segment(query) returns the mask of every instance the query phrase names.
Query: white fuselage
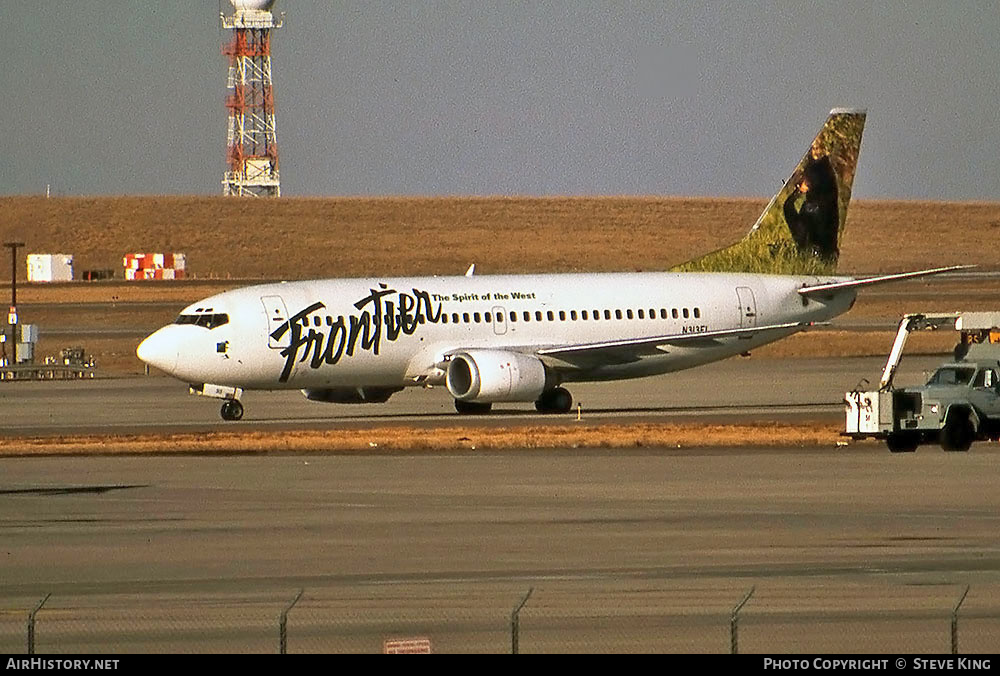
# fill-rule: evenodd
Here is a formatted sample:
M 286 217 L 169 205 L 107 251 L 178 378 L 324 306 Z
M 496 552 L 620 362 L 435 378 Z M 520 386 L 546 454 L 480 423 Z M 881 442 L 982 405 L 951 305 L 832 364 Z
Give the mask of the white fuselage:
M 226 316 L 226 322 L 211 328 L 195 323 L 171 324 L 150 335 L 139 350 L 144 360 L 189 383 L 207 383 L 247 389 L 294 389 L 339 387 L 399 387 L 443 383 L 449 353 L 476 348 L 534 354 L 547 348 L 805 322 L 823 322 L 851 308 L 855 295 L 853 288 L 816 299 L 798 294 L 799 287 L 841 279 L 728 273 L 619 273 L 350 279 L 271 283 L 224 292 L 190 305 L 181 316 Z M 732 356 L 792 334 L 799 329 L 786 327 L 719 339 L 666 345 L 635 359 L 561 363 L 558 356 L 543 360 L 562 382 L 634 378 L 687 368 Z

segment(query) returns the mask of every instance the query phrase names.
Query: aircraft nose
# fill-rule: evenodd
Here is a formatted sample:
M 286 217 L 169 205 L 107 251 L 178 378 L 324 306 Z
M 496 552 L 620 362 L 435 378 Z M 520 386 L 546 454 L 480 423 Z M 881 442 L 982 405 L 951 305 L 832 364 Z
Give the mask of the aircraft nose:
M 155 332 L 143 340 L 137 348 L 136 353 L 139 359 L 149 365 L 168 373 L 173 373 L 176 367 L 178 356 L 178 347 L 176 342 L 169 334 L 166 327 Z

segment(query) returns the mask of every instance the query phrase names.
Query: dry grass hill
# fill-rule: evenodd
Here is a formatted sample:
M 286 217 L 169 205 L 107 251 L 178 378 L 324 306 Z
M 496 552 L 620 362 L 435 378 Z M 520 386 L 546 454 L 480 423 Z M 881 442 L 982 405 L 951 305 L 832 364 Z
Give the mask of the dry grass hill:
M 587 197 L 502 198 L 285 198 L 265 201 L 210 197 L 148 197 L 74 198 L 0 197 L 2 239 L 26 241 L 28 252 L 74 254 L 76 270 L 113 267 L 121 280 L 121 258 L 125 252 L 172 251 L 187 253 L 189 271 L 199 278 L 294 278 L 418 274 L 461 274 L 472 261 L 482 273 L 565 271 L 660 270 L 743 237 L 765 204 L 764 200 L 721 198 Z M 974 263 L 985 269 L 999 269 L 1000 203 L 954 203 L 862 201 L 853 204 L 842 249 L 840 271 L 861 273 L 893 271 L 939 264 Z M 0 278 L 9 278 L 9 261 L 0 257 Z

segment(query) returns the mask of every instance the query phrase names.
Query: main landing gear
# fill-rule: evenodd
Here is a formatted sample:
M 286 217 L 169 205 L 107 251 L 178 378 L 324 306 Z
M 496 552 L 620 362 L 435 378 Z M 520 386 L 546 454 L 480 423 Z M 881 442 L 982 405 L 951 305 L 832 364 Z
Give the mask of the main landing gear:
M 456 411 L 460 414 L 486 414 L 490 412 L 493 404 L 489 402 L 484 403 L 464 401 L 456 399 L 455 404 Z
M 565 389 L 561 387 L 556 388 L 543 392 L 539 398 L 535 403 L 536 410 L 542 413 L 566 413 L 571 410 L 573 401 L 571 394 Z
M 226 399 L 222 405 L 220 413 L 223 420 L 230 421 L 239 421 L 243 416 L 244 408 L 240 401 L 233 399 Z
M 542 413 L 549 414 L 566 413 L 571 410 L 573 402 L 571 394 L 564 388 L 559 387 L 543 392 L 535 403 L 536 410 Z M 471 402 L 455 399 L 455 407 L 457 412 L 464 415 L 486 414 L 491 411 L 492 403 L 488 402 Z

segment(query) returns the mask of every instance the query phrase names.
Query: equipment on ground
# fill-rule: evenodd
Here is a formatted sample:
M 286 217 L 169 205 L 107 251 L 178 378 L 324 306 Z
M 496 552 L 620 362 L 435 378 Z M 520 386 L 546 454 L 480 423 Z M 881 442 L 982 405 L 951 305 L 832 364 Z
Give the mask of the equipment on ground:
M 967 451 L 975 440 L 997 440 L 1000 435 L 1000 312 L 966 312 L 939 314 L 906 314 L 901 321 L 877 390 L 865 391 L 857 390 L 846 392 L 846 435 L 855 439 L 875 438 L 885 440 L 891 453 L 912 452 L 921 444 L 938 442 L 945 451 Z M 911 331 L 948 329 L 958 331 L 960 336 L 952 361 L 942 364 L 924 386 L 895 389 L 893 382 L 908 335 Z

